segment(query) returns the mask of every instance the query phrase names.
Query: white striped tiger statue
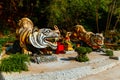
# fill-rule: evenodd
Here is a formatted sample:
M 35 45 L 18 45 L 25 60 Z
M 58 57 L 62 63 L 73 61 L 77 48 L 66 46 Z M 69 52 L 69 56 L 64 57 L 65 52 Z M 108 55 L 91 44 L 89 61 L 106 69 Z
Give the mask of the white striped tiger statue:
M 71 40 L 77 40 L 82 41 L 94 49 L 100 49 L 104 44 L 104 38 L 102 33 L 98 33 L 94 34 L 96 33 L 86 31 L 82 25 L 77 25 L 74 27 L 74 31 L 73 31 L 71 36 Z
M 48 28 L 46 28 L 38 29 L 34 28 L 33 22 L 28 18 L 21 18 L 23 19 L 19 20 L 18 24 L 19 28 L 16 29 L 16 32 L 17 38 L 20 42 L 20 46 L 22 49 L 23 53 L 28 53 L 27 47 L 26 44 L 29 44 L 36 48 L 41 49 L 41 48 L 52 47 L 50 48 L 55 49 L 57 48 L 56 39 L 58 39 L 60 35 L 61 34 L 57 34 L 59 33 L 55 31 L 57 30 L 52 30 Z

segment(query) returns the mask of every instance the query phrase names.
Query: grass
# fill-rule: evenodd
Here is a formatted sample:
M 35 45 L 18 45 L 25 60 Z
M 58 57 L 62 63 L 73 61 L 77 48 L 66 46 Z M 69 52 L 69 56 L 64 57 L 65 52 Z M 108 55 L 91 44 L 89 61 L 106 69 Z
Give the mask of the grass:
M 3 72 L 15 72 L 28 71 L 28 65 L 25 63 L 29 63 L 30 59 L 28 55 L 17 53 L 18 54 L 13 54 L 8 57 L 1 60 L 0 67 L 0 71 Z

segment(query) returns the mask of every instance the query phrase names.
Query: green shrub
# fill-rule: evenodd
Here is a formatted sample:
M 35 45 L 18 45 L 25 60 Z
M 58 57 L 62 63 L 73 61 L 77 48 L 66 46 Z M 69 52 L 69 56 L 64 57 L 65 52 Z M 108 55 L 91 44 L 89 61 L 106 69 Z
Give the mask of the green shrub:
M 88 53 L 92 52 L 92 48 L 88 47 L 86 47 L 86 52 Z
M 113 51 L 111 50 L 106 50 L 105 52 L 107 56 L 113 56 Z
M 78 57 L 77 55 L 76 60 L 80 62 L 84 62 L 89 61 L 89 59 L 86 54 L 90 53 L 92 50 L 91 48 L 87 47 L 78 47 L 74 50 L 78 53 Z
M 28 63 L 30 61 L 28 55 L 22 54 L 16 53 L 18 54 L 13 54 L 11 55 L 7 58 L 2 59 L 0 65 L 0 71 L 7 72 L 16 72 L 27 71 L 28 69 L 28 67 L 26 63 Z
M 84 47 L 78 47 L 75 49 L 76 53 L 77 51 L 79 55 L 82 54 L 86 54 L 86 48 Z
M 3 38 L 0 38 L 0 45 L 2 45 L 2 47 L 5 43 L 9 42 L 13 42 L 15 39 L 15 37 L 7 37 Z
M 6 43 L 6 38 L 0 38 L 0 44 L 2 45 Z
M 86 55 L 82 56 L 81 57 L 80 55 L 76 57 L 76 60 L 80 62 L 84 62 L 89 61 L 89 59 Z

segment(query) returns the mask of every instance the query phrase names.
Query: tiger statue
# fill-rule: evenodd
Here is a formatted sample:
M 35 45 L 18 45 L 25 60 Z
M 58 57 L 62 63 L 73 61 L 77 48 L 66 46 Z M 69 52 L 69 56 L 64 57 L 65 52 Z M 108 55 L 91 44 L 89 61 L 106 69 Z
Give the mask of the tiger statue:
M 96 33 L 96 34 L 92 32 L 87 32 L 82 25 L 76 25 L 74 28 L 74 30 L 72 34 L 71 35 L 71 40 L 74 40 L 72 41 L 77 40 L 82 41 L 86 43 L 88 45 L 94 49 L 100 49 L 104 44 L 104 38 L 102 33 Z
M 52 30 L 48 28 L 44 28 L 40 29 L 35 28 L 33 22 L 28 18 L 23 18 L 19 20 L 18 25 L 19 26 L 16 30 L 16 34 L 17 38 L 18 39 L 20 43 L 19 43 L 21 48 L 22 48 L 23 53 L 28 53 L 27 46 L 25 45 L 29 44 L 38 49 L 49 47 L 53 48 L 51 49 L 56 49 L 57 47 L 56 41 L 59 37 L 60 36 L 56 30 Z

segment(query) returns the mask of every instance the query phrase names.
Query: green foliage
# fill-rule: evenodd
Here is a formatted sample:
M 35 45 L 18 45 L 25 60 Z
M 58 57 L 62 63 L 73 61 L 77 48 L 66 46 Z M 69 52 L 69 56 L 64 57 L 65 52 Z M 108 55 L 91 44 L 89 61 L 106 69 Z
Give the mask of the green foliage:
M 92 52 L 92 49 L 88 47 L 78 47 L 74 49 L 76 50 L 75 51 L 79 54 L 78 55 L 76 58 L 77 61 L 81 62 L 85 62 L 89 60 L 89 58 L 87 56 L 88 53 Z
M 5 38 L 0 38 L 0 44 L 1 46 L 7 42 L 7 39 Z
M 119 40 L 118 36 L 114 36 L 113 38 L 113 42 L 117 42 Z
M 6 37 L 0 38 L 0 45 L 2 46 L 7 42 L 13 42 L 15 39 L 14 35 L 13 37 L 9 36 L 10 37 Z
M 87 53 L 88 53 L 92 52 L 92 48 L 88 47 L 86 47 L 86 49 Z
M 0 45 L 0 55 L 2 51 L 2 45 Z
M 74 43 L 72 43 L 73 47 L 73 49 L 76 49 L 76 44 Z
M 105 52 L 107 56 L 113 56 L 113 51 L 111 50 L 106 50 Z
M 114 25 L 116 20 L 118 19 L 119 19 L 120 7 L 120 1 L 118 0 L 48 0 L 44 1 L 40 0 L 15 0 L 9 1 L 11 0 L 4 0 L 6 1 L 1 1 L 2 6 L 3 4 L 3 8 L 0 15 L 1 16 L 2 16 L 0 20 L 0 29 L 2 29 L 5 27 L 11 28 L 12 27 L 14 28 L 20 18 L 25 16 L 29 18 L 34 22 L 35 26 L 46 27 L 53 27 L 53 25 L 57 25 L 61 28 L 67 30 L 73 29 L 72 28 L 73 26 L 77 24 L 81 24 L 81 25 L 85 26 L 85 28 L 89 30 L 94 30 L 96 33 L 96 14 L 98 17 L 98 27 L 102 30 L 100 31 L 104 31 L 105 29 L 104 25 L 106 25 L 106 21 L 108 16 L 110 13 L 111 6 L 112 6 L 114 1 L 116 1 L 115 5 L 115 9 L 114 9 L 112 14 L 111 15 L 111 16 L 113 20 L 111 20 L 111 24 L 110 28 L 111 30 Z M 118 24 L 116 28 L 120 29 L 119 24 L 120 26 L 120 21 L 118 20 Z M 10 32 L 6 30 L 2 33 L 7 34 Z M 8 19 L 9 17 L 13 19 L 9 21 Z M 5 3 L 5 8 L 4 6 Z M 98 10 L 98 15 L 97 13 Z M 6 25 L 7 23 L 7 27 Z
M 49 15 L 47 15 L 48 21 L 48 25 L 51 26 L 55 25 L 56 24 L 61 24 L 66 20 L 64 20 L 67 13 L 66 14 L 67 9 L 67 5 L 68 5 L 66 0 L 52 0 L 50 3 L 49 8 L 48 6 L 48 11 Z
M 106 45 L 103 45 L 102 48 L 106 48 Z
M 89 61 L 89 58 L 85 55 L 83 56 L 78 56 L 77 55 L 76 60 L 80 62 L 84 62 Z
M 86 52 L 87 52 L 85 47 L 78 47 L 74 50 L 78 52 L 78 54 L 86 54 Z
M 10 30 L 9 29 L 5 29 L 3 32 L 4 35 L 9 35 L 10 34 Z
M 28 67 L 26 63 L 30 61 L 28 55 L 22 54 L 16 53 L 18 54 L 14 54 L 10 55 L 10 57 L 2 59 L 0 65 L 0 71 L 7 72 L 16 72 L 27 71 L 28 69 Z
M 79 52 L 77 53 L 80 54 L 86 54 L 92 52 L 92 49 L 89 47 L 79 47 L 75 48 L 75 51 Z

